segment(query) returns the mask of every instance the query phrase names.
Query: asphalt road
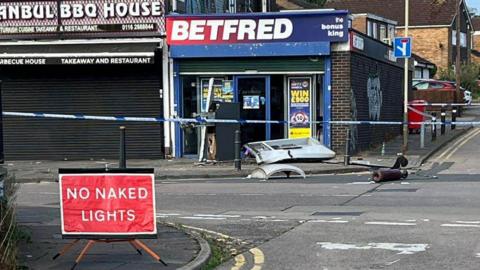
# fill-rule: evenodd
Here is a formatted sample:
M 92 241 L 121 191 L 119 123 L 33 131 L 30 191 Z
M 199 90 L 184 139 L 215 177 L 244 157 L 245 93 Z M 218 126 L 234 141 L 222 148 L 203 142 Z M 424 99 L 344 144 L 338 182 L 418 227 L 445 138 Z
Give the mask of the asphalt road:
M 371 182 L 368 174 L 324 175 L 301 179 L 281 179 L 265 181 L 249 179 L 209 179 L 157 181 L 157 216 L 160 221 L 182 224 L 193 230 L 200 230 L 217 238 L 237 243 L 238 256 L 222 265 L 219 269 L 388 269 L 480 269 L 480 157 L 477 153 L 480 148 L 480 129 L 474 129 L 467 134 L 438 153 L 424 169 L 405 180 L 380 184 Z M 19 205 L 58 205 L 57 183 L 23 184 L 18 197 Z

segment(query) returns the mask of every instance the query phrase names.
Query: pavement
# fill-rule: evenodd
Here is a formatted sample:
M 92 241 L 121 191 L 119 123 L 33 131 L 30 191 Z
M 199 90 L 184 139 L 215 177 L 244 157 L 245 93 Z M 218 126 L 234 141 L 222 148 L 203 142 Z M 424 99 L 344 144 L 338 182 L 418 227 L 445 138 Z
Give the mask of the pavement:
M 127 160 L 127 167 L 155 168 L 155 175 L 157 180 L 180 179 L 219 178 L 230 178 L 247 177 L 258 165 L 250 160 L 242 163 L 242 170 L 237 171 L 232 162 L 227 162 L 211 164 L 198 163 L 190 159 L 173 159 L 169 160 Z M 59 168 L 91 168 L 118 167 L 118 161 L 112 160 L 86 161 L 7 161 L 6 166 L 10 172 L 15 173 L 17 181 L 21 183 L 27 183 L 44 181 L 57 182 Z M 415 168 L 422 164 L 434 153 L 451 141 L 468 131 L 471 127 L 459 127 L 454 130 L 449 130 L 443 135 L 439 135 L 435 141 L 431 141 L 430 131 L 426 132 L 425 148 L 420 148 L 419 135 L 413 133 L 409 137 L 409 149 L 406 156 L 409 161 L 409 167 Z M 383 153 L 380 147 L 354 156 L 351 161 L 367 164 L 376 164 L 389 167 L 393 165 L 402 145 L 402 136 L 397 137 L 386 143 Z M 291 163 L 304 171 L 308 175 L 333 174 L 354 173 L 368 171 L 369 167 L 361 165 L 355 165 L 343 166 L 343 156 L 339 155 L 336 159 L 320 163 L 313 162 L 307 163 Z
M 54 260 L 51 259 L 67 244 L 73 241 L 61 237 L 59 202 L 58 198 L 58 187 L 40 185 L 22 184 L 18 192 L 17 205 L 17 222 L 22 229 L 30 238 L 28 242 L 21 241 L 19 257 L 20 265 L 26 269 L 70 269 L 73 265 L 82 248 L 86 245 L 87 240 L 82 240 L 78 243 L 68 252 Z M 177 228 L 158 222 L 157 227 L 158 233 L 157 238 L 140 240 L 160 256 L 169 266 L 164 266 L 143 251 L 143 255 L 139 255 L 136 250 L 132 248 L 128 242 L 112 243 L 96 243 L 87 253 L 81 262 L 74 269 L 166 269 L 198 269 L 210 258 L 210 250 L 205 240 Z

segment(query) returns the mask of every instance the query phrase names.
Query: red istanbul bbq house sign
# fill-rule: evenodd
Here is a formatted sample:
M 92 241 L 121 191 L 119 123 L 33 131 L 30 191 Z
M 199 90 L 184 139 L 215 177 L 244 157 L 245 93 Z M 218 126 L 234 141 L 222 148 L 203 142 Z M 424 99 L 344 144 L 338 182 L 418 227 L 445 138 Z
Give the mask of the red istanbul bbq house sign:
M 140 236 L 145 237 L 156 237 L 155 204 L 154 176 L 153 169 L 110 169 L 106 171 L 102 169 L 59 169 L 60 196 L 62 225 L 62 235 L 67 238 L 97 237 L 102 238 L 113 236 L 131 238 Z

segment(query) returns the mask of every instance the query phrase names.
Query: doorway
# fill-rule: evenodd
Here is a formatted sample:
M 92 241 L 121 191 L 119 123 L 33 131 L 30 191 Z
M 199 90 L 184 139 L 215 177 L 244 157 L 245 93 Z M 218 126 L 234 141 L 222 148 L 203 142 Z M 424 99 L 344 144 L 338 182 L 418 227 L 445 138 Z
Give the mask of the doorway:
M 271 116 L 270 111 L 270 76 L 240 76 L 235 79 L 238 96 L 238 100 L 241 104 L 241 119 L 246 120 L 270 120 Z M 271 136 L 271 127 L 269 123 L 247 123 L 242 125 L 241 129 L 242 135 L 242 145 L 250 142 L 257 141 L 269 140 Z

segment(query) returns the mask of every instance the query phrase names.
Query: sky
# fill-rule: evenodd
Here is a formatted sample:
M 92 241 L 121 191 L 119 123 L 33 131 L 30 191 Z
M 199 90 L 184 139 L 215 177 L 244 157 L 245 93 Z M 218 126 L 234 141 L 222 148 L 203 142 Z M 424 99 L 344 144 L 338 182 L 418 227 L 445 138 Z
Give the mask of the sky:
M 472 8 L 476 8 L 477 10 L 477 14 L 480 13 L 480 0 L 466 0 L 468 6 Z

